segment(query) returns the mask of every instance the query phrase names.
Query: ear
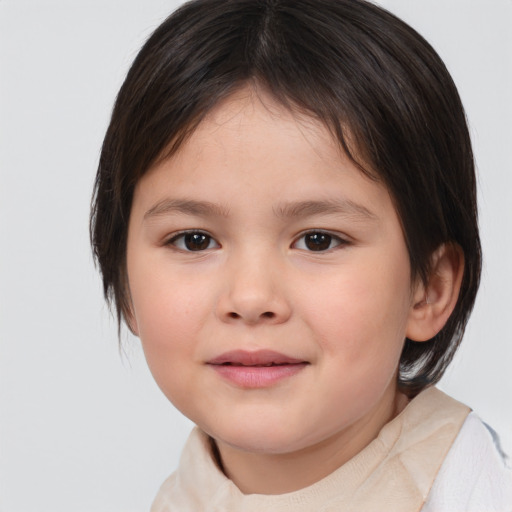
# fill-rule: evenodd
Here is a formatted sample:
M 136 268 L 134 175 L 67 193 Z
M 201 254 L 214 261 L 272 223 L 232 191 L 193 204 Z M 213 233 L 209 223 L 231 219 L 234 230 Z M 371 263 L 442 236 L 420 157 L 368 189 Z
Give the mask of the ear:
M 131 294 L 131 291 L 128 284 L 125 284 L 125 294 L 123 298 L 123 303 L 121 307 L 122 313 L 123 318 L 131 333 L 138 337 L 139 335 L 138 324 L 134 312 L 134 307 Z M 127 278 L 125 282 L 127 283 Z
M 123 311 L 123 317 L 125 321 L 125 322 L 132 334 L 138 337 L 139 337 L 138 325 L 135 317 L 133 313 L 133 307 L 131 306 L 130 308 L 125 311 Z
M 121 295 L 120 302 L 121 314 L 125 323 L 130 331 L 133 335 L 139 337 L 139 327 L 137 323 L 137 319 L 135 316 L 132 297 L 132 292 L 130 289 L 130 282 L 128 279 L 128 272 L 125 267 L 121 276 L 122 282 L 123 292 Z
M 431 271 L 427 283 L 419 282 L 415 286 L 411 308 L 407 325 L 406 335 L 409 339 L 420 342 L 430 340 L 442 329 L 453 311 L 457 303 L 464 270 L 464 256 L 462 250 L 457 244 L 449 243 L 444 243 L 435 250 L 431 257 Z

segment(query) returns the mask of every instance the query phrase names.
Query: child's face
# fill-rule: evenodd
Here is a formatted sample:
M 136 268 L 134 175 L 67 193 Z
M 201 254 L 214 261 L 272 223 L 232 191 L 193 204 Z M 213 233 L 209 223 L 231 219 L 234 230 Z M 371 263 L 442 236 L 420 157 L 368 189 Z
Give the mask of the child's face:
M 159 386 L 175 406 L 217 440 L 220 447 L 270 453 L 292 452 L 328 440 L 342 440 L 355 446 L 374 434 L 394 414 L 397 366 L 413 308 L 413 289 L 408 254 L 400 224 L 386 187 L 365 177 L 341 152 L 324 127 L 311 119 L 299 119 L 263 95 L 263 103 L 246 89 L 218 106 L 203 122 L 176 155 L 152 169 L 140 180 L 135 192 L 129 228 L 127 266 L 133 309 L 132 327 L 141 338 L 148 364 Z

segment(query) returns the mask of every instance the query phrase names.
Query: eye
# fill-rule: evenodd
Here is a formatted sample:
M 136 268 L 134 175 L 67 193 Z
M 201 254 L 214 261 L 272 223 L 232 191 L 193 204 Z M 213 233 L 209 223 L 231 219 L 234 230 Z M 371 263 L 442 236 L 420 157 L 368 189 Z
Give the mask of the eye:
M 199 231 L 189 231 L 180 233 L 171 238 L 167 243 L 183 251 L 192 252 L 204 251 L 206 250 L 221 247 L 209 234 Z
M 302 250 L 318 252 L 326 251 L 347 243 L 346 241 L 337 236 L 321 231 L 312 231 L 304 234 L 295 241 L 293 245 L 294 248 Z

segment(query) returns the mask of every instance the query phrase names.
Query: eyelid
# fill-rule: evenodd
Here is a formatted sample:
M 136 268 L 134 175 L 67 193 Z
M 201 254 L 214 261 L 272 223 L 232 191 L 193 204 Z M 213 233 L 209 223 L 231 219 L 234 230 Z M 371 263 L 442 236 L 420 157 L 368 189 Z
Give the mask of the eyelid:
M 212 249 L 216 249 L 221 247 L 220 243 L 209 233 L 207 231 L 200 229 L 188 229 L 186 230 L 178 231 L 167 237 L 164 241 L 163 245 L 168 246 L 175 250 L 187 253 L 198 253 L 205 252 Z M 202 250 L 193 251 L 189 249 L 180 247 L 174 243 L 178 240 L 183 238 L 190 234 L 197 234 L 206 236 L 210 239 L 210 243 L 214 243 L 216 247 L 208 247 Z
M 293 248 L 307 252 L 316 253 L 314 252 L 323 253 L 327 253 L 350 244 L 350 241 L 348 237 L 342 234 L 323 229 L 309 229 L 298 234 L 295 238 L 291 246 Z M 320 234 L 327 235 L 337 242 L 335 246 L 324 250 L 320 250 L 316 251 L 306 248 L 302 248 L 296 247 L 298 242 L 302 239 L 309 234 Z

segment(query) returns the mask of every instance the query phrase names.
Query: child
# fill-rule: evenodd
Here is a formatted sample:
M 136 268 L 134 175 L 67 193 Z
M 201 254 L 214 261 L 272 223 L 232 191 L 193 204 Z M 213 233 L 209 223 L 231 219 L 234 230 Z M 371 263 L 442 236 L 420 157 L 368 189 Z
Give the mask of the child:
M 96 183 L 91 227 L 94 250 L 103 276 L 105 295 L 116 304 L 118 315 L 141 340 L 152 375 L 170 401 L 197 425 L 184 450 L 179 468 L 162 487 L 152 508 L 153 512 L 214 510 L 239 511 L 499 511 L 512 510 L 512 480 L 487 429 L 469 409 L 434 388 L 458 347 L 477 292 L 481 263 L 473 157 L 463 109 L 453 82 L 436 53 L 415 31 L 387 12 L 363 0 L 196 0 L 181 7 L 155 31 L 138 55 L 119 94 L 103 146 Z

